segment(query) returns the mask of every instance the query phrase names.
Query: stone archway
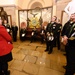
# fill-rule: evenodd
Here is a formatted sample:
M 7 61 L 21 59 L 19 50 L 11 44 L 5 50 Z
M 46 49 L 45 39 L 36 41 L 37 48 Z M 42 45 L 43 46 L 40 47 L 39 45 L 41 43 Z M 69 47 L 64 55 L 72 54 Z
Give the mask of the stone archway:
M 37 7 L 41 7 L 40 8 L 44 7 L 45 3 L 44 4 L 44 0 L 37 1 L 35 0 L 31 1 L 31 0 L 30 1 L 28 4 L 27 9 L 33 9 Z
M 36 2 L 32 4 L 30 9 L 35 9 L 37 7 L 42 8 L 43 7 L 41 3 L 37 2 Z

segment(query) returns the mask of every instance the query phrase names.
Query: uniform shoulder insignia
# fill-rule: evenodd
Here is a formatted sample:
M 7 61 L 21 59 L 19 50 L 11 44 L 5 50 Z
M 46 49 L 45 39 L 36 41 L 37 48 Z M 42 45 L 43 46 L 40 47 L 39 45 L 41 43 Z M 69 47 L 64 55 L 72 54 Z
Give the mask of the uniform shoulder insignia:
M 52 25 L 55 26 L 56 26 L 56 24 Z

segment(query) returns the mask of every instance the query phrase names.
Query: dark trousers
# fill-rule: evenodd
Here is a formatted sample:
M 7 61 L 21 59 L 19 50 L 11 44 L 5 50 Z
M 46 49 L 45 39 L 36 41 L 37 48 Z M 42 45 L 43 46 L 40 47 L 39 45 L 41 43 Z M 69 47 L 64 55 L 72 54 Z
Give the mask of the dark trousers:
M 32 35 L 34 36 L 31 36 L 31 42 L 36 41 L 36 35 Z
M 21 35 L 20 38 L 21 41 L 25 41 L 26 37 L 27 36 L 22 37 Z
M 56 40 L 57 40 L 55 35 L 53 42 L 54 42 L 53 46 L 54 45 L 55 48 L 56 46 Z
M 40 35 L 41 37 L 41 43 L 45 42 L 44 41 L 44 35 Z
M 12 53 L 11 52 L 6 55 L 0 56 L 0 75 L 3 75 L 4 72 L 4 75 L 9 75 L 8 72 L 8 62 L 12 60 Z
M 15 41 L 16 43 L 17 39 L 17 34 L 12 33 L 13 41 Z
M 60 34 L 57 34 L 57 47 L 59 51 L 60 49 Z
M 6 62 L 0 62 L 0 75 L 3 75 L 3 73 L 6 75 L 7 75 L 8 71 L 8 63 Z
M 47 41 L 46 44 L 46 50 L 47 50 L 51 53 L 53 50 L 53 45 L 54 41 Z
M 75 71 L 75 46 L 72 46 L 72 44 L 69 45 L 68 43 L 66 47 L 65 46 L 66 52 L 67 65 L 65 75 L 74 75 Z

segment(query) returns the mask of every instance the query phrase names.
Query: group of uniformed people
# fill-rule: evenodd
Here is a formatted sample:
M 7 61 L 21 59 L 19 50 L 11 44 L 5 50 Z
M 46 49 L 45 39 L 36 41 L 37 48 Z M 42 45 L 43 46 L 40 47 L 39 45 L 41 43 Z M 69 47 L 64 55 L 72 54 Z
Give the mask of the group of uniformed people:
M 61 39 L 62 37 L 61 42 L 65 47 L 66 55 L 67 64 L 66 65 L 66 70 L 64 75 L 74 75 L 75 71 L 75 13 L 74 13 L 72 14 L 71 14 L 70 18 L 65 24 L 63 27 L 64 28 L 62 28 L 62 24 L 60 22 L 56 22 L 57 17 L 55 16 L 54 15 L 50 23 L 48 23 L 46 30 L 46 50 L 44 51 L 48 51 L 48 54 L 52 53 L 53 47 L 57 46 L 56 45 L 56 40 L 58 45 L 58 51 L 60 48 L 60 31 L 61 33 Z M 62 29 L 61 31 L 61 27 Z
M 42 26 L 40 32 L 38 32 L 36 27 L 33 28 L 31 32 L 31 39 L 30 37 L 31 44 L 32 42 L 37 40 L 38 33 L 40 33 L 40 35 L 39 35 L 41 38 L 41 42 L 42 44 L 45 40 L 46 42 L 46 50 L 44 51 L 48 51 L 48 54 L 52 53 L 53 47 L 56 47 L 56 43 L 59 51 L 60 49 L 60 36 L 62 25 L 61 23 L 56 21 L 57 19 L 57 17 L 55 16 L 53 16 L 51 21 L 52 22 L 48 23 L 47 27 Z M 26 28 L 21 28 L 20 31 L 20 38 L 23 42 L 24 41 L 27 33 Z

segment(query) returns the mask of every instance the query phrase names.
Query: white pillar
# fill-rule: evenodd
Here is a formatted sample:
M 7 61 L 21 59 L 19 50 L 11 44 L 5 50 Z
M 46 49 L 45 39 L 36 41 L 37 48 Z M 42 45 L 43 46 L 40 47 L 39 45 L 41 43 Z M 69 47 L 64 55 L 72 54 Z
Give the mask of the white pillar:
M 53 16 L 56 16 L 56 0 L 53 0 Z

